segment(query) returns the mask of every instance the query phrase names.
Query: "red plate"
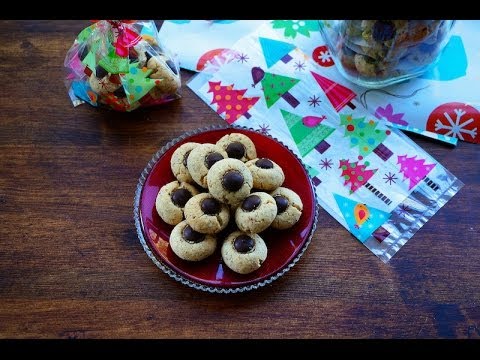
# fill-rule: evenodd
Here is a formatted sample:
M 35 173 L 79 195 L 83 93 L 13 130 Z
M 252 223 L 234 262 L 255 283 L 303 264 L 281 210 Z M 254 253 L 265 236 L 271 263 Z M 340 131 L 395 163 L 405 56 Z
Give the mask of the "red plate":
M 253 130 L 237 127 L 217 126 L 198 130 L 185 134 L 169 143 L 156 153 L 140 177 L 136 192 L 134 214 L 138 236 L 146 252 L 156 265 L 170 276 L 188 286 L 209 292 L 230 293 L 252 290 L 270 283 L 288 271 L 299 259 L 307 247 L 315 230 L 318 213 L 315 196 L 311 181 L 304 166 L 295 154 L 277 140 Z M 285 181 L 283 185 L 295 191 L 301 198 L 304 206 L 302 215 L 298 223 L 289 230 L 277 231 L 268 229 L 259 235 L 265 240 L 268 250 L 267 258 L 260 268 L 254 272 L 246 275 L 237 274 L 226 267 L 222 262 L 219 245 L 214 255 L 200 262 L 191 262 L 185 261 L 176 256 L 169 246 L 169 237 L 173 226 L 166 224 L 158 215 L 155 208 L 155 200 L 160 188 L 167 183 L 175 180 L 170 167 L 170 159 L 176 148 L 185 142 L 214 143 L 223 136 L 233 132 L 239 132 L 249 136 L 256 146 L 258 157 L 268 157 L 277 163 L 285 172 Z

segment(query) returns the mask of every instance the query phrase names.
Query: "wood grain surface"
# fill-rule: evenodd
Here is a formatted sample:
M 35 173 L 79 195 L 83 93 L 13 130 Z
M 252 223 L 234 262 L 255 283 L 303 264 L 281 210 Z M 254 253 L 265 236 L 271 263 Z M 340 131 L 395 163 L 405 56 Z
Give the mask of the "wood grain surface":
M 144 252 L 137 238 L 132 214 L 134 193 L 140 173 L 155 152 L 166 143 L 186 131 L 224 122 L 187 87 L 183 87 L 183 98 L 159 108 L 125 114 L 96 109 L 86 104 L 73 109 L 64 86 L 63 60 L 75 37 L 88 21 L 30 21 L 0 21 L 0 272 L 0 338 L 458 338 L 480 338 L 480 145 L 461 142 L 455 149 L 418 137 L 413 139 L 466 184 L 464 188 L 443 208 L 385 265 L 355 239 L 325 211 L 321 210 L 318 229 L 311 244 L 298 264 L 285 276 L 262 289 L 244 294 L 224 295 L 204 293 L 187 287 L 171 279 L 156 267 Z M 183 71 L 183 83 L 193 75 Z

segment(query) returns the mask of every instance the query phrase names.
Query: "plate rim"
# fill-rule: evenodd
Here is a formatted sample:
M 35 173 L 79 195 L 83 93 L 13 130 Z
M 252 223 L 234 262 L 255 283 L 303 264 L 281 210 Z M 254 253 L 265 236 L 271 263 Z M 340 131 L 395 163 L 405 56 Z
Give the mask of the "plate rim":
M 311 178 L 308 174 L 307 168 L 303 161 L 286 145 L 282 141 L 271 135 L 263 133 L 255 129 L 243 126 L 223 124 L 215 124 L 187 131 L 164 145 L 154 154 L 143 170 L 139 178 L 136 188 L 134 200 L 134 209 L 133 213 L 137 235 L 144 250 L 153 263 L 171 278 L 191 288 L 212 293 L 240 293 L 258 289 L 276 280 L 290 270 L 300 259 L 306 250 L 310 243 L 316 230 L 319 212 L 320 207 L 317 200 L 317 195 Z M 159 260 L 153 252 L 145 238 L 141 218 L 140 201 L 143 188 L 146 180 L 157 162 L 163 154 L 176 144 L 191 136 L 214 130 L 227 130 L 234 129 L 252 131 L 272 139 L 284 146 L 299 162 L 304 169 L 310 184 L 313 195 L 314 206 L 312 227 L 304 244 L 296 256 L 285 266 L 269 277 L 259 282 L 243 286 L 231 287 L 209 286 L 186 278 L 172 269 L 166 264 Z

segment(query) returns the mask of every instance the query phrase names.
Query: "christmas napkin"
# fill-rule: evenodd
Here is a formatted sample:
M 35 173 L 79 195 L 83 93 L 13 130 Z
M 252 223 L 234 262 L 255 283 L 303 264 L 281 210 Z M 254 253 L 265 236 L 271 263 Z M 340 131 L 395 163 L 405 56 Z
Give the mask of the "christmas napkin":
M 480 101 L 480 93 L 476 91 L 474 85 L 480 77 L 480 63 L 476 59 L 480 50 L 478 39 L 480 32 L 480 21 L 470 20 L 458 20 L 455 25 L 449 42 L 436 65 L 429 71 L 419 78 L 377 90 L 369 90 L 351 83 L 348 84 L 359 96 L 361 104 L 375 117 L 384 121 L 390 126 L 413 132 L 454 145 L 457 143 L 457 139 L 476 143 L 480 143 Z M 309 20 L 271 20 L 270 23 L 281 40 L 295 45 L 311 57 L 323 69 L 323 73 L 334 80 L 340 80 L 341 76 L 334 65 L 334 62 L 318 28 L 316 30 L 307 25 Z M 308 33 L 304 28 L 309 28 Z
M 190 70 L 211 72 L 216 71 L 221 64 L 234 58 L 237 54 L 227 51 L 235 42 L 255 29 L 265 21 L 262 20 L 165 20 L 159 32 L 159 36 L 166 47 L 170 49 L 178 58 L 181 67 Z
M 476 59 L 480 50 L 480 42 L 476 41 L 480 33 L 480 21 L 470 20 L 459 20 L 454 27 L 452 37 L 436 66 L 419 78 L 378 90 L 369 90 L 349 83 L 349 87 L 358 94 L 358 98 L 363 106 L 378 119 L 386 122 L 390 126 L 417 133 L 451 144 L 455 145 L 458 139 L 476 143 L 480 143 L 480 96 L 474 85 L 480 77 L 480 64 Z M 323 69 L 322 73 L 334 81 L 342 81 L 319 30 L 323 23 L 315 20 L 264 20 L 248 21 L 218 20 L 203 21 L 172 20 L 165 21 L 160 31 L 160 39 L 178 54 L 182 67 L 196 71 L 214 72 L 225 62 L 238 60 L 241 55 L 232 49 L 234 42 L 260 26 L 267 21 L 279 40 L 290 43 L 308 55 Z
M 284 34 L 293 34 L 271 22 L 262 25 L 230 48 L 240 55 L 233 60 L 222 64 L 214 74 L 198 74 L 187 85 L 228 123 L 256 129 L 280 139 L 304 161 L 313 180 L 319 204 L 383 261 L 387 262 L 409 238 L 449 200 L 463 185 L 459 180 L 434 159 L 395 128 L 391 128 L 364 109 L 358 101 L 359 95 L 346 80 L 333 78 L 318 64 L 291 42 L 285 41 Z

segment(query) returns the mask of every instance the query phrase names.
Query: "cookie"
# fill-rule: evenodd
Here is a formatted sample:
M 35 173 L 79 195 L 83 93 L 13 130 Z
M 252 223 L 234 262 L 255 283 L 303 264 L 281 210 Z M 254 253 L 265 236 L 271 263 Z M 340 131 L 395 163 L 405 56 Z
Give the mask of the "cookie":
M 299 196 L 293 191 L 284 187 L 280 187 L 269 194 L 274 198 L 277 208 L 277 214 L 271 225 L 275 229 L 283 230 L 291 227 L 297 223 L 302 213 L 303 209 L 303 204 Z
M 158 55 L 150 58 L 147 62 L 147 68 L 153 70 L 149 77 L 152 79 L 158 79 L 158 81 L 155 81 L 156 87 L 162 92 L 166 94 L 172 94 L 176 93 L 179 88 L 181 84 L 180 80 L 179 71 L 175 63 L 163 55 Z
M 202 234 L 192 229 L 186 221 L 182 221 L 174 227 L 171 233 L 169 243 L 172 250 L 177 256 L 184 260 L 191 261 L 201 261 L 213 254 L 216 248 L 217 242 L 216 238 L 212 235 Z
M 163 186 L 162 186 L 156 198 L 155 204 L 157 212 L 162 219 L 162 220 L 171 225 L 175 225 L 181 222 L 184 217 L 184 208 L 188 200 L 193 196 L 199 193 L 196 187 L 184 182 L 173 181 Z
M 140 42 L 132 48 L 134 49 L 130 48 L 129 55 L 129 61 L 132 62 L 137 62 L 139 63 L 138 67 L 141 68 L 145 67 L 149 58 L 152 57 L 147 52 L 144 42 Z
M 277 188 L 283 184 L 285 178 L 282 168 L 275 163 L 271 160 L 267 158 L 259 158 L 248 161 L 246 164 L 252 175 L 253 179 L 253 188 L 267 191 L 271 191 Z
M 204 188 L 207 188 L 207 174 L 210 168 L 218 161 L 229 157 L 227 154 L 221 147 L 213 144 L 205 143 L 199 145 L 191 151 L 187 159 L 187 167 L 193 180 L 199 185 Z
M 196 147 L 200 145 L 199 143 L 192 142 L 188 142 L 183 144 L 176 149 L 172 155 L 170 163 L 172 172 L 178 181 L 182 182 L 195 183 L 187 167 L 187 160 L 189 156 L 191 151 Z
M 354 58 L 356 54 L 353 50 L 352 50 L 345 44 L 344 43 L 338 53 L 338 56 L 340 61 L 344 68 L 348 71 L 352 71 L 356 72 L 356 68 Z
M 222 245 L 221 252 L 223 261 L 227 267 L 237 273 L 243 274 L 247 274 L 259 269 L 267 257 L 267 247 L 263 239 L 258 234 L 247 234 L 240 231 L 235 231 L 228 236 L 224 241 Z
M 163 100 L 159 102 L 162 102 L 169 101 L 169 99 L 173 99 L 178 98 L 181 96 L 177 93 L 172 94 L 168 94 L 164 92 L 160 89 L 158 87 L 154 86 L 148 93 L 148 94 L 152 99 L 152 100 L 156 101 Z
M 375 77 L 377 73 L 376 65 L 375 64 L 375 60 L 368 56 L 362 55 L 357 53 L 354 57 L 354 61 L 355 67 L 359 74 L 363 75 L 367 77 Z
M 236 209 L 235 216 L 235 222 L 240 230 L 247 233 L 258 233 L 263 231 L 269 227 L 277 215 L 277 206 L 273 197 L 265 192 L 254 192 L 244 199 L 240 206 Z
M 224 136 L 219 140 L 217 141 L 216 145 L 221 146 L 227 153 L 229 158 L 234 158 L 240 160 L 244 162 L 248 161 L 257 157 L 256 149 L 254 144 L 249 137 L 243 134 L 239 133 L 232 133 Z
M 358 79 L 363 79 L 370 81 L 400 78 L 405 75 L 410 76 L 417 75 L 428 65 L 435 61 L 443 47 L 447 33 L 446 29 L 451 22 L 442 20 L 413 20 L 345 20 L 340 29 L 339 42 L 333 46 L 339 50 L 337 54 L 345 72 Z
M 409 20 L 362 20 L 361 24 L 362 34 L 362 38 L 365 39 L 371 48 L 376 48 L 380 49 L 381 46 L 391 47 L 394 43 L 398 45 L 407 40 L 409 33 Z
M 96 69 L 97 75 L 92 73 L 89 78 L 89 84 L 93 91 L 99 94 L 103 95 L 114 92 L 120 88 L 124 89 L 121 84 L 115 83 L 110 81 L 110 77 L 108 73 L 99 65 L 98 65 Z
M 243 162 L 237 159 L 227 158 L 217 162 L 208 170 L 207 183 L 209 191 L 214 198 L 232 207 L 238 206 L 244 198 L 245 198 L 249 195 L 253 185 L 252 175 L 250 171 Z
M 205 234 L 214 234 L 219 232 L 227 226 L 230 219 L 230 212 L 228 206 L 221 203 L 208 193 L 201 193 L 195 196 L 194 196 L 186 203 L 184 211 L 186 222 L 196 231 Z

